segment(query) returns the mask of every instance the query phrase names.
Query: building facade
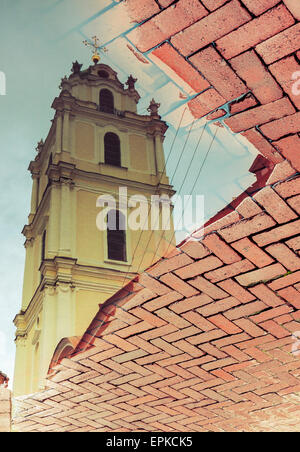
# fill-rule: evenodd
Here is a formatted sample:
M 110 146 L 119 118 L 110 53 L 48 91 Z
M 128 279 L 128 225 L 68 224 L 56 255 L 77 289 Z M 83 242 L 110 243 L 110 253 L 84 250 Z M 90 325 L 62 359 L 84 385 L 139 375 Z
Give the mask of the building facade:
M 24 228 L 26 254 L 22 306 L 14 321 L 16 326 L 16 359 L 14 383 L 14 395 L 21 395 L 35 392 L 43 387 L 52 356 L 60 357 L 74 348 L 101 304 L 135 276 L 170 250 L 174 242 L 173 222 L 163 229 L 164 203 L 156 203 L 154 227 L 148 215 L 146 227 L 138 207 L 146 202 L 149 213 L 151 209 L 151 199 L 169 199 L 174 193 L 167 177 L 163 146 L 164 137 L 167 127 L 158 114 L 158 105 L 153 101 L 149 108 L 150 115 L 137 115 L 137 104 L 140 97 L 135 88 L 135 80 L 131 75 L 125 87 L 119 80 L 116 73 L 106 65 L 96 64 L 83 71 L 77 61 L 73 65 L 71 77 L 62 79 L 60 95 L 52 102 L 55 114 L 47 139 L 39 143 L 35 160 L 30 163 L 29 168 L 33 179 L 31 207 L 28 223 Z M 113 219 L 116 227 L 102 228 L 98 225 L 104 217 L 104 211 L 107 219 Z M 134 219 L 134 227 L 126 228 L 130 214 Z M 115 200 L 116 204 L 104 203 L 102 199 Z

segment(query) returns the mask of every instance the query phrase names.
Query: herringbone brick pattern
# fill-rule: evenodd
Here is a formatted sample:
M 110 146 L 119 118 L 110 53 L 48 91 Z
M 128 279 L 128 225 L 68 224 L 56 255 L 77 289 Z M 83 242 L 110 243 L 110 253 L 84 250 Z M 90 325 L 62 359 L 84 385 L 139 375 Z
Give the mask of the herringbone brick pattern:
M 175 80 L 179 78 L 189 85 L 195 97 L 187 103 L 194 117 L 224 122 L 233 132 L 241 133 L 273 164 L 286 161 L 296 169 L 300 170 L 299 141 L 300 124 L 299 117 L 300 102 L 299 65 L 300 4 L 298 0 L 178 0 L 158 2 L 127 0 L 124 4 L 128 6 L 131 17 L 139 22 L 142 15 L 144 22 L 126 35 L 130 43 L 134 44 L 139 52 L 144 53 L 164 69 L 168 68 L 168 75 Z
M 191 239 L 183 243 L 169 256 L 150 268 L 104 304 L 71 357 L 65 359 L 53 369 L 47 383 L 47 389 L 38 394 L 15 401 L 17 408 L 13 429 L 27 432 L 86 431 L 298 431 L 300 427 L 300 364 L 297 335 L 300 330 L 300 307 L 299 208 L 300 178 L 296 175 L 284 181 L 279 180 L 256 193 L 250 201 L 255 203 L 256 213 L 251 217 L 239 215 L 239 220 L 214 230 L 214 225 L 210 225 L 204 237 Z M 271 178 L 280 174 L 276 167 Z

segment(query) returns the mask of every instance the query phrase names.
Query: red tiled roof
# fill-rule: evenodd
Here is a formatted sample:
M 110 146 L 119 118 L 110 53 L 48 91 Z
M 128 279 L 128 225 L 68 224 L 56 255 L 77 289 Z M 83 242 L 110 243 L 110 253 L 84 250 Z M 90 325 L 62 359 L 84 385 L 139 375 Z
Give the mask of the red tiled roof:
M 3 387 L 7 387 L 7 386 L 9 379 L 5 374 L 0 371 L 0 388 L 1 386 Z
M 300 223 L 299 130 L 299 99 L 292 89 L 292 74 L 300 69 L 299 58 L 300 9 L 298 0 L 181 0 L 175 3 L 169 0 L 127 0 L 133 19 L 146 21 L 130 33 L 130 38 L 140 51 L 152 51 L 160 59 L 196 90 L 204 90 L 188 104 L 196 118 L 208 114 L 217 118 L 225 114 L 217 109 L 230 101 L 231 116 L 224 121 L 235 132 L 241 132 L 266 159 L 258 158 L 251 169 L 257 176 L 257 182 L 204 226 L 204 232 L 196 231 L 191 239 L 180 244 L 176 251 L 153 266 L 116 294 L 102 306 L 72 355 L 63 359 L 49 379 L 45 391 L 16 401 L 19 407 L 14 421 L 15 429 L 23 431 L 299 431 L 300 371 L 300 257 Z

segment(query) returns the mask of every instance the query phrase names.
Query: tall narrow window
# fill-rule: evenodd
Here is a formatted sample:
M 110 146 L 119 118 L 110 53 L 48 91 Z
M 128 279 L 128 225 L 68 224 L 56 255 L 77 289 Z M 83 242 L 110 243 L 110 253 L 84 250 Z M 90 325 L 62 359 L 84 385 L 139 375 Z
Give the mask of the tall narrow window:
M 122 261 L 127 262 L 126 243 L 126 226 L 125 222 L 126 220 L 124 214 L 117 210 L 111 210 L 108 214 L 107 242 L 108 252 L 108 258 L 112 260 Z
M 114 113 L 114 98 L 112 92 L 107 89 L 102 89 L 100 92 L 100 111 L 102 111 L 108 113 Z
M 42 240 L 41 257 L 42 262 L 44 261 L 46 252 L 46 229 L 43 233 Z
M 110 132 L 105 135 L 104 139 L 105 157 L 105 163 L 108 164 L 116 166 L 121 166 L 121 155 L 120 142 L 119 137 L 115 134 Z

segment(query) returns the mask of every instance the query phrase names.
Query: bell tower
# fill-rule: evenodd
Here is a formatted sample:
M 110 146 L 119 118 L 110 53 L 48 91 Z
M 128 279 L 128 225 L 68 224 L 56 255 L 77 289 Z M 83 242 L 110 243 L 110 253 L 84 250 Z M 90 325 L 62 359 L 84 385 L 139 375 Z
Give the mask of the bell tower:
M 28 165 L 32 176 L 32 198 L 28 223 L 23 229 L 26 251 L 22 306 L 14 321 L 16 326 L 16 359 L 14 383 L 14 392 L 16 396 L 35 392 L 42 388 L 53 355 L 59 359 L 68 351 L 73 348 L 98 310 L 99 305 L 115 293 L 138 273 L 165 254 L 174 241 L 173 223 L 171 218 L 169 228 L 162 228 L 163 203 L 159 203 L 158 211 L 159 227 L 146 218 L 148 224 L 141 228 L 135 227 L 140 219 L 136 211 L 139 200 L 146 200 L 147 208 L 151 205 L 151 197 L 170 198 L 174 194 L 165 171 L 163 143 L 167 127 L 158 114 L 159 103 L 151 102 L 148 115 L 137 115 L 137 104 L 140 97 L 135 88 L 135 79 L 130 76 L 125 87 L 119 80 L 115 71 L 95 59 L 94 64 L 84 71 L 78 62 L 73 63 L 71 76 L 62 78 L 59 95 L 52 104 L 55 114 L 46 140 L 38 144 L 36 158 Z M 99 226 L 99 215 L 105 198 L 117 200 L 114 206 L 108 208 L 107 218 L 114 217 L 116 228 L 110 227 L 102 230 Z M 131 213 L 135 219 L 133 226 L 124 228 L 119 225 L 127 223 Z

